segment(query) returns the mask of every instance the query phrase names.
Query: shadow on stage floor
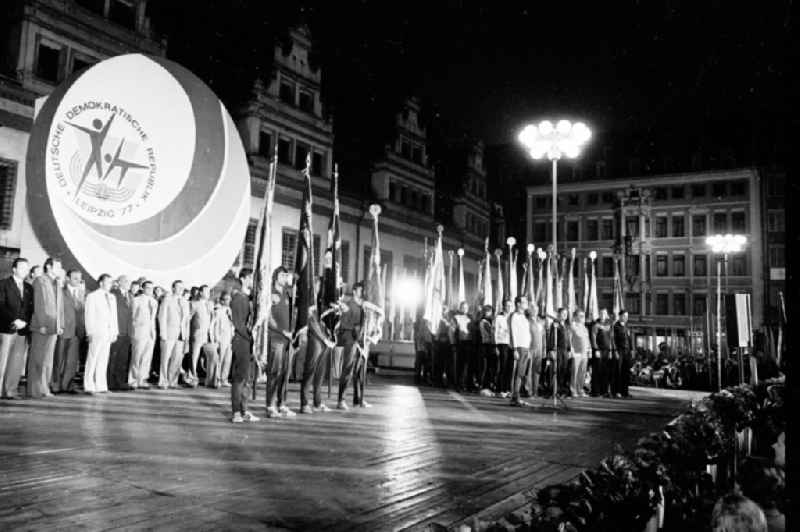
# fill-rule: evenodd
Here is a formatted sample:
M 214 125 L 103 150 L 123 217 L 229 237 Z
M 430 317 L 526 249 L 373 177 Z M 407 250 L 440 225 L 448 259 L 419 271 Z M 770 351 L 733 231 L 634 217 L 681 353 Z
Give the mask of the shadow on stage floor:
M 0 529 L 76 529 L 265 530 L 384 530 L 417 529 L 434 522 L 448 526 L 549 483 L 563 481 L 596 464 L 617 443 L 629 445 L 646 432 L 658 429 L 699 394 L 633 388 L 634 399 L 569 399 L 568 409 L 555 411 L 549 402 L 538 400 L 530 408 L 511 408 L 505 400 L 412 385 L 406 377 L 371 376 L 366 397 L 375 407 L 234 425 L 229 422 L 229 389 L 142 390 L 93 396 L 64 395 L 38 400 L 0 401 L 3 434 L 0 444 Z M 252 409 L 258 417 L 264 414 L 264 390 L 261 384 Z M 298 385 L 290 386 L 290 406 L 297 408 Z

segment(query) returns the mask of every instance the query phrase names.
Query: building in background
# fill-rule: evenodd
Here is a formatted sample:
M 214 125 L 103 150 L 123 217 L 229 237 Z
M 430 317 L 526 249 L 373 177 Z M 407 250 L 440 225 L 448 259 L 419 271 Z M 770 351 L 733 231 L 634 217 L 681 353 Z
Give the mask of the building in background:
M 0 48 L 0 273 L 4 275 L 10 270 L 10 264 L 20 251 L 23 216 L 27 215 L 25 204 L 25 162 L 29 133 L 33 123 L 35 99 L 48 94 L 66 78 L 108 57 L 133 52 L 164 56 L 167 43 L 155 35 L 145 14 L 147 0 L 5 0 L 3 4 L 4 15 L 0 27 L 3 38 Z
M 766 249 L 763 256 L 764 264 L 764 320 L 766 324 L 773 326 L 780 324 L 780 293 L 786 298 L 786 221 L 785 214 L 786 176 L 785 172 L 765 168 L 761 173 L 763 177 L 762 182 L 762 217 L 763 241 Z
M 723 283 L 729 293 L 750 293 L 752 298 L 753 323 L 756 328 L 763 322 L 765 309 L 764 260 L 765 247 L 762 223 L 762 176 L 754 169 L 728 170 L 673 174 L 617 180 L 597 179 L 560 184 L 557 204 L 558 242 L 560 250 L 576 248 L 580 257 L 597 250 L 598 299 L 600 308 L 612 309 L 614 257 L 620 257 L 624 301 L 639 346 L 655 349 L 662 341 L 688 349 L 690 338 L 694 338 L 695 346 L 707 350 L 707 321 L 716 309 L 716 258 L 705 242 L 706 236 L 719 233 L 737 233 L 746 235 L 748 240 L 745 250 L 728 258 L 727 275 Z M 538 245 L 545 244 L 551 239 L 552 189 L 548 184 L 527 188 L 527 241 Z

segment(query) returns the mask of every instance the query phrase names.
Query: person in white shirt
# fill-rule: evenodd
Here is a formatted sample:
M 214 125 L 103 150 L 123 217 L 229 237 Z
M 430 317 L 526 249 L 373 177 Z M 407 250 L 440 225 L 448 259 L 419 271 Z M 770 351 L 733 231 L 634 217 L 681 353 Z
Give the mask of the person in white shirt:
M 509 300 L 505 300 L 503 308 L 496 314 L 493 325 L 494 335 L 494 341 L 500 367 L 497 377 L 496 389 L 500 397 L 508 397 L 511 389 L 511 382 L 513 367 L 513 358 L 510 346 L 509 317 L 513 311 L 513 303 Z
M 86 297 L 85 310 L 85 323 L 86 333 L 89 343 L 84 375 L 84 391 L 90 394 L 107 392 L 107 369 L 111 344 L 115 341 L 118 335 L 117 306 L 114 295 L 110 292 L 113 282 L 110 274 L 101 274 L 98 280 L 99 288 L 91 293 Z
M 581 310 L 576 310 L 573 314 L 573 318 L 569 327 L 570 342 L 573 360 L 571 376 L 570 377 L 570 390 L 572 397 L 586 397 L 584 390 L 584 386 L 586 370 L 588 360 L 591 355 L 591 345 L 588 331 L 585 325 L 585 312 Z
M 141 283 L 141 292 L 133 298 L 131 309 L 131 337 L 132 341 L 131 360 L 128 378 L 128 383 L 131 388 L 139 388 L 146 389 L 150 387 L 148 383 L 156 337 L 156 324 L 158 309 L 158 304 L 153 296 L 154 284 L 150 281 L 146 280 Z
M 515 310 L 509 318 L 510 344 L 513 351 L 513 357 L 514 363 L 512 377 L 511 406 L 524 406 L 528 404 L 520 399 L 520 391 L 521 385 L 529 364 L 531 339 L 529 322 L 525 314 L 528 305 L 526 296 L 517 296 L 515 299 Z
M 226 291 L 220 296 L 218 304 L 215 308 L 210 328 L 210 339 L 217 353 L 215 365 L 209 365 L 205 386 L 217 388 L 221 386 L 230 387 L 229 378 L 232 354 L 232 343 L 234 332 L 230 306 L 231 300 L 231 294 Z

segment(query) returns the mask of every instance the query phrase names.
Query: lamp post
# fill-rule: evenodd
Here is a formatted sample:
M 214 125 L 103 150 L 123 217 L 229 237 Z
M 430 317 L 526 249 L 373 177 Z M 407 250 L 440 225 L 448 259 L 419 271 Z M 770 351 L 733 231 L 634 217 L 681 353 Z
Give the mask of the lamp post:
M 537 160 L 542 158 L 546 155 L 551 162 L 552 172 L 552 236 L 553 254 L 557 253 L 557 162 L 563 156 L 573 159 L 578 157 L 582 148 L 591 137 L 591 130 L 582 122 L 573 123 L 568 120 L 559 120 L 555 126 L 550 120 L 545 120 L 536 125 L 528 125 L 518 134 L 518 139 L 529 152 L 532 158 Z
M 728 254 L 740 252 L 748 240 L 743 235 L 721 234 L 706 237 L 706 244 L 710 246 L 713 253 L 717 255 L 717 305 L 716 312 L 717 330 L 716 334 L 717 340 L 717 384 L 718 390 L 721 390 L 722 382 L 721 345 L 722 334 L 721 327 L 722 323 L 721 312 L 722 297 L 721 276 L 722 262 L 725 262 L 727 272 L 727 266 Z

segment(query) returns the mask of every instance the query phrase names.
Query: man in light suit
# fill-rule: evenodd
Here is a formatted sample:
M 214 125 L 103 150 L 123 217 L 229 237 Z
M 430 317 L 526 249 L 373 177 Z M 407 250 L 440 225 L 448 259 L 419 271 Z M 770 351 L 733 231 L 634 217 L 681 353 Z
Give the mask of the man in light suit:
M 2 397 L 12 399 L 17 398 L 19 381 L 24 365 L 25 352 L 27 345 L 27 339 L 33 308 L 33 289 L 25 280 L 29 266 L 28 261 L 21 257 L 14 260 L 12 267 L 12 275 L 0 282 L 0 393 Z
M 82 273 L 78 270 L 72 269 L 66 273 L 66 286 L 62 289 L 64 321 L 63 330 L 56 343 L 54 367 L 51 384 L 51 388 L 54 393 L 65 392 L 74 393 L 74 386 L 72 382 L 78 370 L 80 347 L 85 334 L 84 315 L 84 303 L 85 295 L 82 283 Z
M 111 344 L 117 339 L 118 330 L 117 307 L 114 296 L 110 292 L 113 282 L 110 274 L 101 274 L 98 280 L 99 288 L 87 296 L 85 306 L 85 324 L 89 345 L 84 376 L 84 391 L 90 394 L 107 392 L 107 369 Z
M 150 387 L 147 381 L 149 376 L 156 336 L 156 322 L 158 311 L 158 304 L 153 295 L 153 282 L 143 280 L 141 293 L 134 297 L 131 309 L 132 354 L 128 378 L 128 384 L 132 389 L 141 388 L 146 389 Z
M 172 293 L 165 295 L 161 303 L 158 314 L 158 323 L 160 339 L 160 351 L 161 359 L 159 381 L 159 388 L 164 389 L 169 387 L 177 388 L 179 375 L 184 352 L 184 345 L 189 339 L 190 312 L 188 303 L 183 297 L 183 281 L 177 280 L 172 283 Z
M 31 322 L 32 337 L 27 367 L 27 396 L 37 398 L 51 396 L 50 385 L 53 367 L 53 359 L 57 336 L 63 332 L 63 298 L 60 286 L 62 274 L 60 259 L 49 258 L 44 262 L 44 274 L 35 279 L 33 284 L 34 302 L 34 310 Z
M 111 344 L 107 378 L 110 390 L 129 390 L 128 382 L 129 364 L 131 348 L 130 336 L 132 299 L 131 288 L 138 290 L 138 285 L 134 286 L 124 274 L 117 279 L 117 287 L 112 289 L 111 293 L 115 298 L 117 310 L 118 334 L 116 341 Z

